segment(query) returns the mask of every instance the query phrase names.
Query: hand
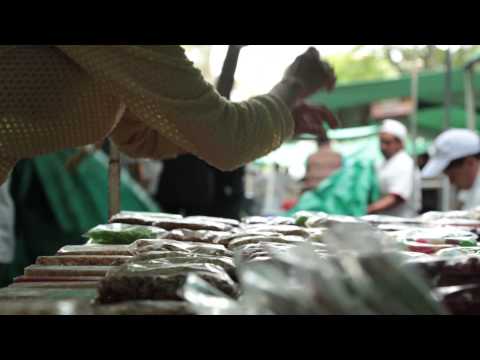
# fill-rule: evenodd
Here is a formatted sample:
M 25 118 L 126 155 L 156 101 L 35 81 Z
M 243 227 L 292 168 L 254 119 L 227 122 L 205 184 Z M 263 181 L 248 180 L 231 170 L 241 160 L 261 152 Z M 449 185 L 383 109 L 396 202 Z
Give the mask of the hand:
M 307 97 L 319 90 L 324 89 L 330 91 L 334 89 L 336 81 L 336 77 L 333 68 L 326 62 L 321 59 L 318 51 L 311 46 L 307 51 L 298 57 L 296 59 L 285 72 L 284 79 L 292 79 L 300 83 L 303 88 L 303 92 L 300 97 L 301 98 Z
M 315 135 L 322 139 L 327 139 L 325 128 L 323 126 L 325 120 L 329 125 L 333 129 L 338 127 L 338 121 L 330 110 L 324 106 L 315 106 L 309 105 L 303 102 L 299 102 L 293 109 L 292 113 L 295 123 L 295 135 L 303 134 L 305 133 Z

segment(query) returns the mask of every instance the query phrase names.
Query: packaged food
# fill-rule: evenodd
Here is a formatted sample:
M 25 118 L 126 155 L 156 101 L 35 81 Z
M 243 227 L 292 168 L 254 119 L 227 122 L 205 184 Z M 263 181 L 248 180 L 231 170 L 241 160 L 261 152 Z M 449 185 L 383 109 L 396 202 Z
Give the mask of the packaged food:
M 217 244 L 223 245 L 228 247 L 228 245 L 232 240 L 253 236 L 277 237 L 282 236 L 283 235 L 277 232 L 260 231 L 256 231 L 245 230 L 237 232 L 228 234 L 220 237 L 214 241 Z
M 249 216 L 251 217 L 246 217 L 242 219 L 242 225 L 262 225 L 260 224 L 267 225 L 294 225 L 295 223 L 295 219 L 290 217 L 276 216 L 269 217 L 253 216 Z
M 241 224 L 238 220 L 225 218 L 216 217 L 204 216 L 190 216 L 185 218 L 185 220 L 190 221 L 190 220 L 199 221 L 213 222 L 222 223 L 229 225 L 233 227 L 237 227 Z
M 37 258 L 36 263 L 38 265 L 52 265 L 75 266 L 89 266 L 87 265 L 108 266 L 117 265 L 125 262 L 132 258 L 131 256 L 115 256 L 107 255 L 103 256 L 97 255 L 65 255 L 61 256 L 41 256 Z
M 94 315 L 192 315 L 193 313 L 187 302 L 181 301 L 159 301 L 143 300 L 141 301 L 130 301 L 107 305 L 97 305 L 92 308 Z
M 199 230 L 180 229 L 170 230 L 166 238 L 181 241 L 197 242 L 208 243 L 218 243 L 220 239 L 228 236 L 232 233 L 223 231 Z
M 58 276 L 60 275 L 50 276 L 41 276 L 35 275 L 31 276 L 23 275 L 14 278 L 14 283 L 30 283 L 53 282 L 97 282 L 101 280 L 104 276 L 88 276 L 66 275 Z
M 208 263 L 194 264 L 176 264 L 166 265 L 162 263 L 140 262 L 142 263 L 128 263 L 121 266 L 110 273 L 100 282 L 98 290 L 99 295 L 97 299 L 98 303 L 111 303 L 135 300 L 182 300 L 182 288 L 189 273 L 195 273 L 210 284 L 223 292 L 232 296 L 236 296 L 237 289 L 235 284 L 222 267 Z
M 152 239 L 159 238 L 167 234 L 166 230 L 161 229 L 149 226 L 137 225 L 132 225 L 113 223 L 114 224 L 100 225 L 95 227 L 87 232 L 84 236 L 91 239 L 93 243 L 114 245 L 119 244 L 128 245 L 139 239 Z
M 437 291 L 442 298 L 442 301 L 445 307 L 449 310 L 452 315 L 480 315 L 480 286 L 477 282 L 476 284 L 470 284 L 459 286 L 451 286 L 438 288 Z
M 253 225 L 245 226 L 244 229 L 248 232 L 260 232 L 279 233 L 285 235 L 294 235 L 301 236 L 305 238 L 309 237 L 309 232 L 304 228 L 299 226 L 291 225 L 271 225 L 259 224 L 257 225 Z
M 457 247 L 455 247 L 439 250 L 436 254 L 436 256 L 441 257 L 454 257 L 468 255 L 480 255 L 480 247 L 476 246 L 468 247 L 455 246 Z
M 184 218 L 180 215 L 170 214 L 165 213 L 135 212 L 127 211 L 123 211 L 118 214 L 112 216 L 109 222 L 112 223 L 119 223 L 135 225 L 147 225 L 151 226 L 155 222 L 161 219 L 174 219 L 178 220 Z
M 304 238 L 297 236 L 287 236 L 269 237 L 259 235 L 261 236 L 251 236 L 239 238 L 234 240 L 230 241 L 227 248 L 233 251 L 239 247 L 248 244 L 264 242 L 275 243 L 297 244 L 299 243 L 306 242 Z
M 130 256 L 134 255 L 134 249 L 128 245 L 106 245 L 95 244 L 91 245 L 70 245 L 62 247 L 57 253 L 57 255 L 66 256 L 75 256 L 79 255 L 94 256 L 96 255 L 101 256 Z
M 446 244 L 440 244 L 424 243 L 416 241 L 414 241 L 404 240 L 402 243 L 404 247 L 407 251 L 423 253 L 428 254 L 433 254 L 440 250 L 450 248 L 452 248 L 456 245 Z
M 113 268 L 112 266 L 72 266 L 42 265 L 38 265 L 34 264 L 27 267 L 24 272 L 25 276 L 36 277 L 53 277 L 58 276 L 60 277 L 91 276 L 97 277 L 101 276 L 105 276 L 107 272 Z
M 420 243 L 437 245 L 442 244 L 447 244 L 461 246 L 476 246 L 478 235 L 471 232 L 452 227 L 445 227 L 441 228 L 434 228 L 430 229 L 422 228 L 395 232 L 394 236 L 398 239 L 417 242 Z
M 480 256 L 468 255 L 466 256 L 459 256 L 451 258 L 443 257 L 433 257 L 429 259 L 424 259 L 422 258 L 409 261 L 405 263 L 405 266 L 417 269 L 422 272 L 434 287 L 444 286 L 465 285 L 480 282 Z
M 196 254 L 187 254 L 174 257 L 166 257 L 162 256 L 158 257 L 151 257 L 147 260 L 140 261 L 137 259 L 130 261 L 133 263 L 140 263 L 145 265 L 150 264 L 155 264 L 167 266 L 181 264 L 185 264 L 189 265 L 196 264 L 211 264 L 219 266 L 223 268 L 227 272 L 230 277 L 235 278 L 235 266 L 232 258 L 228 257 L 213 256 Z
M 141 239 L 134 243 L 136 247 L 135 253 L 137 254 L 155 251 L 173 251 L 177 252 L 201 254 L 216 256 L 231 256 L 234 254 L 224 246 L 219 244 L 196 243 L 166 239 L 154 240 L 149 240 Z
M 296 213 L 295 213 L 293 217 L 295 221 L 294 225 L 301 226 L 305 226 L 306 221 L 311 217 L 316 215 L 320 217 L 320 216 L 324 216 L 326 218 L 329 216 L 325 213 L 316 213 L 308 211 L 300 211 Z
M 405 218 L 386 215 L 375 215 L 371 214 L 373 215 L 366 215 L 359 218 L 360 220 L 375 224 L 407 224 L 418 225 L 423 223 L 420 219 L 410 218 Z
M 28 288 L 32 289 L 37 288 L 56 289 L 54 288 L 63 289 L 96 289 L 98 282 L 101 278 L 99 278 L 98 281 L 65 281 L 43 282 L 17 282 L 12 284 L 7 287 L 10 288 Z
M 0 315 L 92 315 L 92 309 L 88 301 L 70 300 L 56 300 L 56 301 L 40 299 L 21 300 L 17 299 L 14 301 L 0 301 Z

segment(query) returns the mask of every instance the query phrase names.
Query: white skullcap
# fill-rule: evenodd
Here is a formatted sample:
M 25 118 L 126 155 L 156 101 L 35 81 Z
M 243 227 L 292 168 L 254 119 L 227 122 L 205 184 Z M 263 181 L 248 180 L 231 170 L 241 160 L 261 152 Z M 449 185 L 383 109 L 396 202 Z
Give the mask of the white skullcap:
M 398 138 L 401 142 L 405 144 L 407 137 L 408 134 L 407 129 L 402 123 L 396 120 L 390 119 L 385 119 L 380 130 L 381 133 L 387 133 L 392 135 Z

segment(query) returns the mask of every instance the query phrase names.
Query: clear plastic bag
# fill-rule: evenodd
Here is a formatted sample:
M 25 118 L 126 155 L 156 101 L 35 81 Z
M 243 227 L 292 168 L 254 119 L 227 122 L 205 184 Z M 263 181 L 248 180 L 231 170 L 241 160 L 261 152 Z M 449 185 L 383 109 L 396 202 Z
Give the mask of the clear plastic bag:
M 193 309 L 204 314 L 229 314 L 233 313 L 248 314 L 446 314 L 445 310 L 420 273 L 402 266 L 402 259 L 394 253 L 398 250 L 398 244 L 367 224 L 351 224 L 333 225 L 324 240 L 329 249 L 330 255 L 324 256 L 316 253 L 311 243 L 306 242 L 285 251 L 270 251 L 271 260 L 260 262 L 240 262 L 237 271 L 243 293 L 236 303 L 230 298 L 216 294 L 204 286 L 196 287 L 187 282 L 184 292 L 189 294 L 187 300 L 191 302 Z M 221 302 L 222 308 L 216 307 Z
M 99 225 L 88 231 L 84 236 L 85 237 L 91 239 L 91 243 L 98 244 L 119 245 L 121 244 L 126 245 L 130 244 L 139 239 L 154 239 L 159 238 L 167 234 L 166 230 L 148 226 L 120 224 L 115 223 L 113 224 Z
M 99 284 L 97 302 L 103 304 L 137 300 L 182 300 L 183 285 L 189 273 L 195 273 L 210 284 L 230 296 L 236 296 L 238 292 L 237 286 L 223 268 L 219 266 L 208 262 L 196 263 L 173 263 L 170 261 L 139 261 L 125 264 L 110 272 Z
M 224 246 L 219 244 L 212 244 L 188 242 L 166 239 L 151 240 L 145 239 L 141 239 L 132 244 L 132 246 L 136 254 L 146 253 L 154 251 L 156 252 L 161 251 L 173 251 L 187 253 L 199 254 L 215 256 L 225 256 L 232 257 L 233 253 Z

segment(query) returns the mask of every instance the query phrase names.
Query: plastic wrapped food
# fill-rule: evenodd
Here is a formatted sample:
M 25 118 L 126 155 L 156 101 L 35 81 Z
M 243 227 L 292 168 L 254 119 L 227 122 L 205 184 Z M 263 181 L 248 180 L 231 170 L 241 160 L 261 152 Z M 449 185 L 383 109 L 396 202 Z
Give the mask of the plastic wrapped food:
M 184 218 L 180 215 L 161 213 L 139 212 L 123 211 L 118 214 L 112 216 L 109 222 L 112 223 L 119 223 L 135 225 L 153 225 L 153 223 L 161 219 L 174 219 L 178 220 Z
M 167 234 L 165 230 L 149 226 L 120 224 L 114 223 L 113 224 L 101 225 L 95 227 L 86 233 L 84 236 L 91 239 L 93 243 L 102 244 L 121 244 L 128 245 L 139 239 L 152 239 L 159 238 Z
M 243 226 L 248 225 L 262 225 L 260 224 L 267 225 L 293 225 L 295 224 L 295 220 L 294 218 L 278 216 L 269 217 L 253 216 L 249 216 L 251 217 L 246 217 L 242 219 L 242 224 Z
M 441 244 L 421 243 L 423 242 L 405 240 L 405 241 L 402 242 L 402 246 L 403 244 L 405 250 L 413 252 L 417 252 L 427 254 L 434 254 L 439 251 L 441 250 L 455 247 L 455 245 L 447 244 Z
M 447 219 L 471 219 L 470 216 L 470 212 L 468 211 L 453 211 L 443 212 L 431 211 L 425 213 L 418 217 L 419 220 L 423 222 L 433 222 L 438 220 Z
M 180 229 L 197 230 L 227 231 L 232 229 L 231 225 L 219 222 L 209 221 L 192 220 L 182 219 L 161 219 L 153 223 L 153 227 L 154 226 L 168 230 Z
M 235 254 L 235 262 L 237 266 L 241 266 L 248 262 L 259 260 L 263 261 L 267 259 L 271 259 L 271 255 L 276 251 L 285 251 L 291 248 L 296 245 L 281 243 L 259 242 L 257 243 L 251 243 L 241 246 L 237 247 Z
M 0 289 L 0 301 L 6 301 L 4 300 L 12 301 L 32 299 L 43 299 L 52 301 L 59 300 L 83 300 L 92 301 L 97 295 L 97 290 L 94 288 L 52 288 L 32 287 L 28 287 L 11 287 Z
M 36 277 L 52 277 L 59 276 L 59 277 L 92 276 L 97 277 L 106 275 L 107 272 L 112 269 L 112 266 L 73 266 L 51 265 L 38 265 L 34 264 L 27 267 L 24 272 L 25 276 Z
M 228 218 L 221 221 L 206 220 L 204 217 L 200 218 L 186 218 L 170 216 L 170 217 L 157 216 L 150 214 L 144 215 L 119 213 L 111 218 L 110 223 L 116 223 L 136 225 L 148 225 L 167 230 L 179 229 L 200 230 L 228 231 L 238 224 L 233 225 L 229 224 Z
M 223 245 L 228 247 L 228 245 L 231 241 L 242 238 L 253 236 L 277 237 L 282 236 L 283 235 L 277 232 L 257 231 L 243 231 L 237 232 L 222 236 L 216 240 L 215 241 L 216 245 L 217 244 Z
M 318 227 L 320 228 L 307 228 L 308 234 L 307 240 L 314 242 L 321 242 L 323 241 L 323 237 L 328 230 L 327 228 L 322 228 Z
M 439 250 L 436 254 L 436 256 L 441 257 L 454 257 L 466 255 L 479 255 L 480 257 L 480 247 L 477 246 L 473 247 L 462 247 L 456 246 L 458 247 L 454 247 L 446 249 Z
M 293 217 L 295 221 L 294 225 L 301 226 L 305 226 L 306 221 L 311 217 L 317 215 L 315 216 L 323 217 L 327 218 L 329 216 L 325 213 L 316 213 L 308 211 L 300 211 L 296 213 L 295 213 Z
M 248 263 L 239 269 L 239 279 L 242 286 L 242 296 L 236 301 L 218 293 L 194 274 L 190 276 L 184 290 L 185 298 L 192 304 L 192 308 L 199 314 L 396 314 L 445 314 L 445 310 L 431 291 L 424 279 L 415 270 L 402 268 L 399 258 L 388 253 L 397 246 L 368 226 L 356 226 L 335 225 L 324 239 L 332 254 L 327 256 L 318 256 L 309 243 L 272 254 L 272 260 L 268 261 Z
M 449 286 L 471 284 L 480 282 L 480 256 L 460 256 L 451 258 L 441 257 L 433 257 L 430 259 L 418 259 L 406 262 L 405 266 L 418 269 L 429 279 L 431 285 L 436 287 L 441 286 Z
M 67 276 L 69 275 L 61 276 L 58 275 L 54 276 L 37 276 L 39 275 L 31 276 L 27 276 L 24 275 L 13 278 L 15 283 L 29 283 L 52 282 L 97 282 L 101 280 L 104 276 L 83 276 L 73 275 Z
M 225 293 L 232 296 L 236 296 L 237 290 L 235 284 L 222 267 L 208 263 L 194 264 L 175 264 L 167 265 L 160 263 L 143 262 L 139 263 L 130 263 L 123 265 L 110 273 L 100 283 L 98 290 L 99 295 L 97 299 L 99 303 L 110 303 L 134 300 L 182 300 L 182 288 L 189 273 L 195 273 L 210 284 Z
M 480 228 L 480 221 L 476 220 L 464 219 L 441 219 L 428 223 L 430 224 L 428 225 L 440 227 L 438 226 L 444 226 L 455 227 L 470 230 L 474 230 Z
M 340 215 L 326 215 L 328 216 L 323 215 L 316 215 L 312 216 L 306 220 L 305 225 L 308 228 L 327 228 L 337 223 L 358 223 L 359 221 L 358 219 L 350 216 Z
M 430 259 L 432 258 L 431 255 L 419 252 L 403 251 L 398 251 L 400 252 L 395 252 L 395 256 L 396 255 L 401 259 L 405 261 L 409 261 L 413 259 L 417 259 L 421 258 L 426 259 Z
M 182 219 L 183 217 L 182 215 L 178 214 L 167 213 L 161 212 L 152 212 L 132 211 L 122 211 L 118 214 L 114 216 L 121 215 L 130 216 L 134 215 L 135 216 L 149 216 L 159 218 L 167 218 Z
M 417 224 L 421 224 L 422 222 L 421 220 L 413 218 L 404 218 L 386 215 L 366 215 L 359 218 L 360 220 L 375 224 L 410 224 L 414 225 Z
M 271 225 L 260 224 L 256 225 L 252 225 L 246 226 L 243 228 L 248 232 L 260 232 L 279 233 L 285 235 L 292 235 L 301 236 L 305 238 L 309 237 L 309 232 L 305 228 L 293 225 Z
M 192 315 L 193 313 L 187 302 L 181 301 L 154 301 L 144 300 L 142 301 L 131 301 L 107 305 L 97 305 L 92 308 L 94 315 Z
M 148 215 L 136 215 L 132 214 L 128 215 L 121 213 L 116 215 L 111 218 L 109 222 L 112 224 L 136 225 L 147 226 L 151 226 L 161 218 Z M 170 217 L 166 219 L 171 219 Z
M 153 264 L 163 265 L 168 266 L 176 264 L 211 264 L 219 266 L 223 268 L 227 272 L 230 277 L 235 278 L 235 266 L 232 258 L 228 257 L 213 256 L 194 254 L 188 254 L 182 255 L 175 257 L 166 257 L 162 256 L 158 257 L 151 256 L 152 252 L 147 254 L 142 258 L 148 257 L 150 258 L 145 260 L 143 259 L 140 261 L 141 257 L 131 261 L 132 263 Z
M 285 236 L 269 237 L 260 235 L 258 236 L 251 236 L 239 238 L 234 240 L 230 241 L 228 245 L 228 249 L 234 251 L 239 247 L 248 244 L 264 242 L 277 243 L 294 244 L 298 244 L 306 241 L 304 238 L 297 236 Z
M 93 255 L 89 256 L 85 255 L 65 255 L 61 256 L 41 256 L 37 258 L 36 263 L 38 265 L 52 265 L 75 266 L 89 266 L 87 265 L 108 266 L 117 265 L 125 262 L 132 258 L 131 256 L 107 256 Z
M 35 300 L 26 300 L 4 301 L 0 301 L 0 315 L 92 315 L 92 309 L 88 301 L 68 300 L 61 300 L 53 301 L 51 300 L 37 299 Z
M 184 241 L 180 241 L 171 239 L 139 239 L 132 244 L 131 248 L 135 253 L 148 251 L 152 250 L 159 251 L 167 250 L 172 251 L 186 251 L 189 245 L 194 245 L 194 243 Z M 144 250 L 145 247 L 152 247 L 148 250 Z
M 424 229 L 424 228 L 399 231 L 393 234 L 394 237 L 402 241 L 403 240 L 412 241 L 420 243 L 437 245 L 444 244 L 460 246 L 476 246 L 478 236 L 472 232 L 466 231 L 452 227 L 445 227 L 443 228 L 438 228 Z
M 153 251 L 172 251 L 207 255 L 218 256 L 233 256 L 233 253 L 224 246 L 219 244 L 194 243 L 167 239 L 155 240 L 146 240 L 142 239 L 137 241 L 134 245 L 136 246 L 136 254 L 152 252 Z
M 218 243 L 220 239 L 228 236 L 232 233 L 223 231 L 198 230 L 180 229 L 176 229 L 170 231 L 166 237 L 167 238 L 180 241 L 198 242 L 207 243 Z
M 412 228 L 418 229 L 419 227 L 418 225 L 414 224 L 409 224 L 396 223 L 392 224 L 381 224 L 377 225 L 377 229 L 387 232 L 395 232 L 399 231 L 412 230 Z
M 470 284 L 459 286 L 453 286 L 438 288 L 437 290 L 442 299 L 444 306 L 454 315 L 480 315 L 480 286 L 477 282 L 476 284 Z
M 144 261 L 153 259 L 166 258 L 178 257 L 187 256 L 193 256 L 195 255 L 191 253 L 186 251 L 150 251 L 148 252 L 144 252 L 140 253 L 131 259 L 131 263 L 133 261 Z
M 94 244 L 90 245 L 70 245 L 62 247 L 57 253 L 57 255 L 66 256 L 71 256 L 82 255 L 93 256 L 97 255 L 102 256 L 129 256 L 134 255 L 134 249 L 128 245 L 107 245 Z
M 229 225 L 233 227 L 237 227 L 240 226 L 240 222 L 237 220 L 233 219 L 216 217 L 204 216 L 190 216 L 185 218 L 185 220 L 190 221 L 190 220 L 199 221 L 215 222 L 219 223 L 223 223 Z
M 96 289 L 97 286 L 99 281 L 57 281 L 55 282 L 17 282 L 12 284 L 7 287 L 10 288 L 29 288 L 34 289 L 34 288 L 57 289 Z

